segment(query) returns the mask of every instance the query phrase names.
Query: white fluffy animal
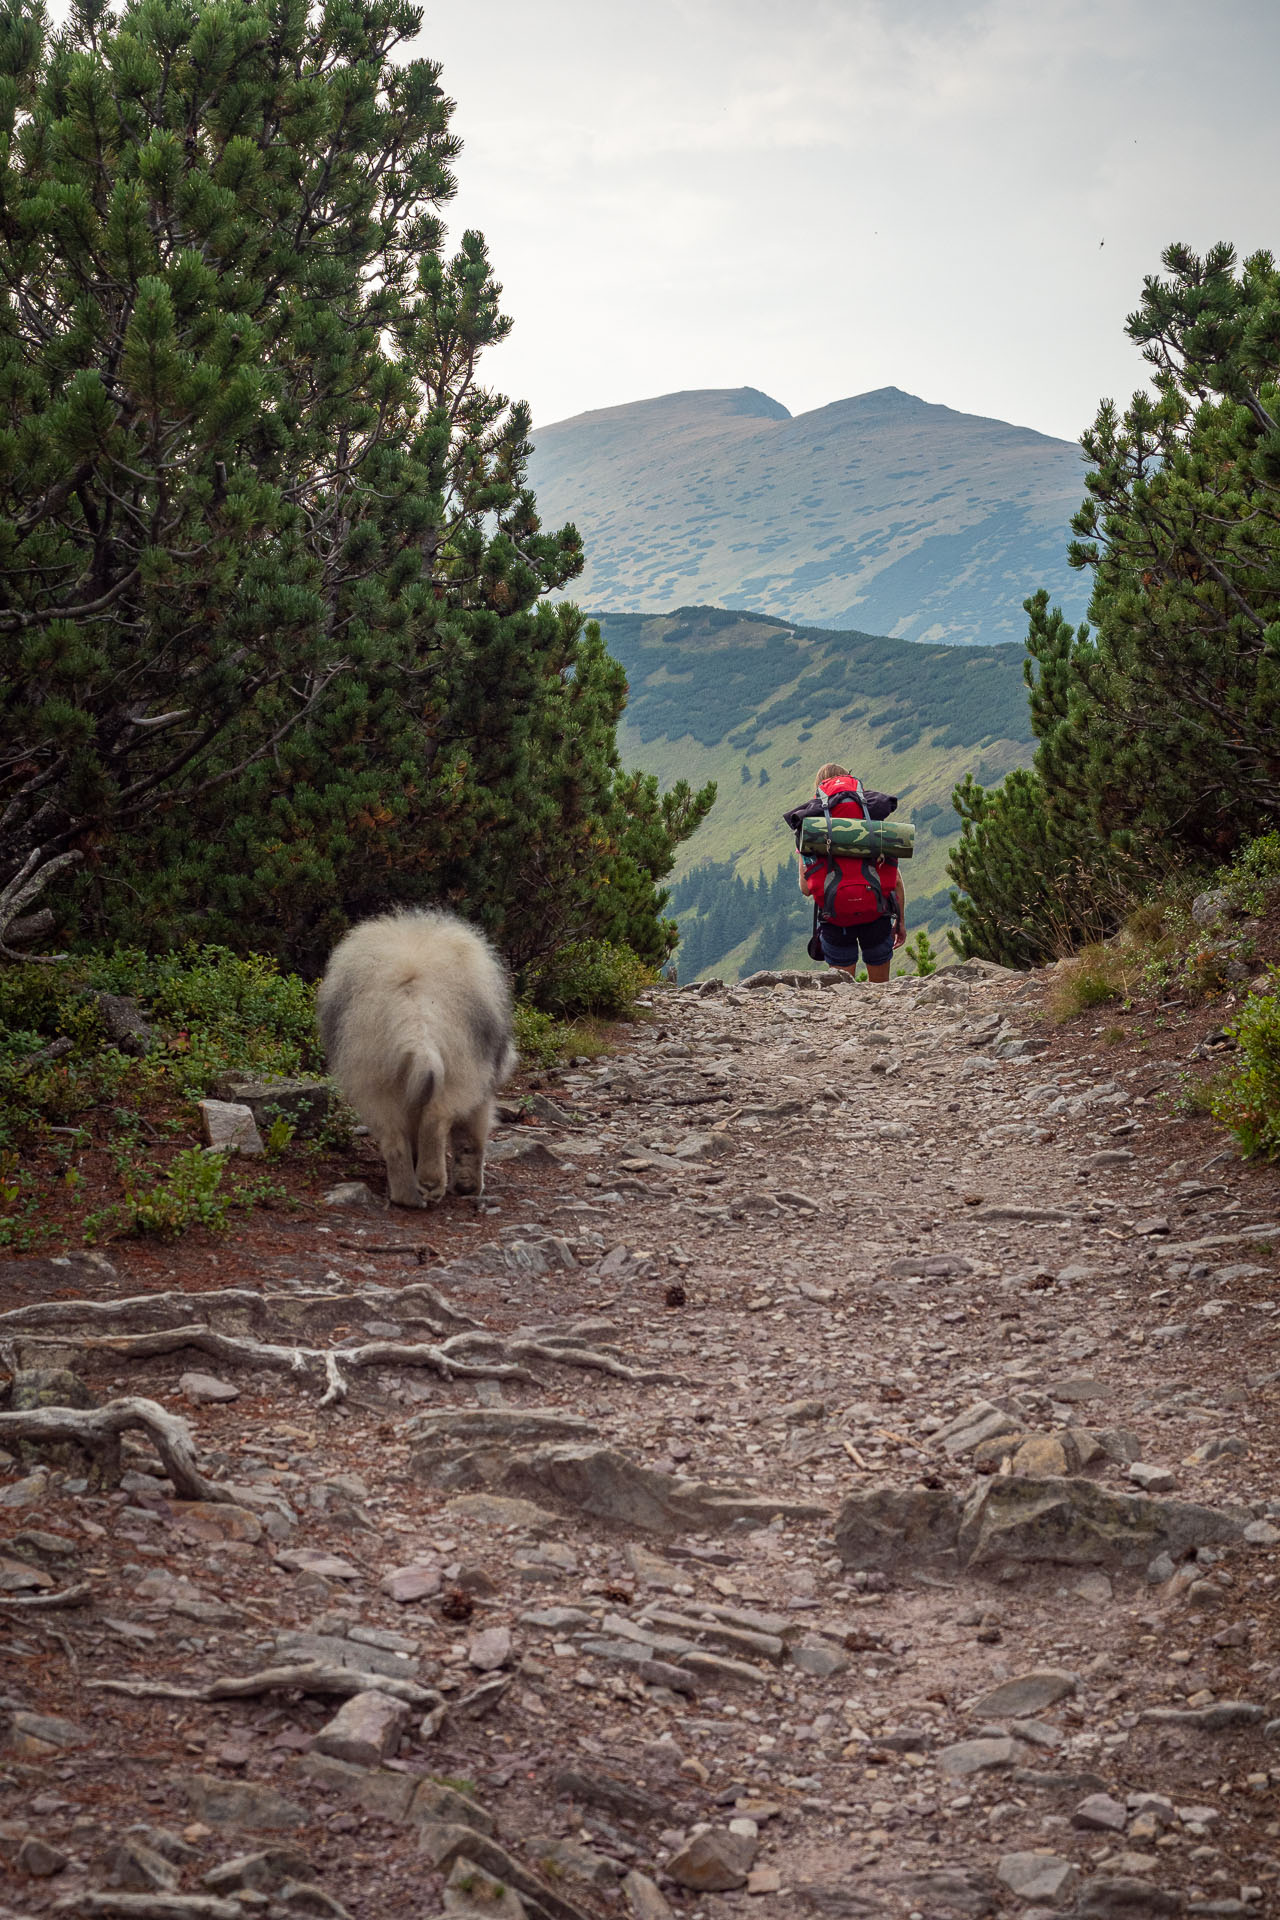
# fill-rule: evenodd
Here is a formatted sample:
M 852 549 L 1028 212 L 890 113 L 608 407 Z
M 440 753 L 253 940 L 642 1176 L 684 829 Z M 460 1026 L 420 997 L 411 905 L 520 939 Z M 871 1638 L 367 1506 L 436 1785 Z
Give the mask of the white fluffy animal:
M 478 932 L 451 914 L 433 910 L 399 910 L 370 919 L 353 928 L 334 950 L 318 993 L 317 1014 L 329 1068 L 342 1093 L 376 1138 L 386 1163 L 391 1202 L 417 1208 L 438 1203 L 450 1187 L 461 1195 L 482 1193 L 485 1149 L 493 1122 L 493 1095 L 515 1068 L 509 983 L 494 950 Z

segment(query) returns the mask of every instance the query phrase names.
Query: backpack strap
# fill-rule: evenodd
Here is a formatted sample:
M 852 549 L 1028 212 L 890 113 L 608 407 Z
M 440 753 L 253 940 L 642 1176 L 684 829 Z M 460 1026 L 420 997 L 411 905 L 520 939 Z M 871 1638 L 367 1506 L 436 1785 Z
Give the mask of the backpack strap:
M 830 796 L 820 789 L 816 797 L 821 801 L 825 825 L 826 871 L 823 898 L 823 916 L 829 916 L 832 910 L 840 879 L 839 863 L 833 848 L 831 807 Z
M 878 867 L 875 861 L 868 857 L 860 863 L 863 877 L 871 892 L 882 915 L 888 914 L 890 910 L 884 891 Z M 866 794 L 861 781 L 854 777 L 855 794 L 862 808 L 863 820 L 870 820 L 870 810 Z

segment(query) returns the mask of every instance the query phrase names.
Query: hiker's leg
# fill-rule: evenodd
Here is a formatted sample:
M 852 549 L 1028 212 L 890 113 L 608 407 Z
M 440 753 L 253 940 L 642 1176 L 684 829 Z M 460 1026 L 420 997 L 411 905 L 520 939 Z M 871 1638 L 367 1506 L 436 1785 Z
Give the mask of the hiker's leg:
M 869 982 L 880 984 L 889 981 L 894 941 L 894 924 L 887 914 L 882 919 L 870 924 L 860 935 L 860 944 Z

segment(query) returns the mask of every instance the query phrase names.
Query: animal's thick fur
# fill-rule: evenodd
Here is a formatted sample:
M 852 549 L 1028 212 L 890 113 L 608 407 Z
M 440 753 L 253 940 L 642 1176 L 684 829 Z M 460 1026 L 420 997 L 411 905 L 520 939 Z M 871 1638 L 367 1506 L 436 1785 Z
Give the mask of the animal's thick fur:
M 365 921 L 348 933 L 333 952 L 318 994 L 317 1014 L 329 1068 L 341 1091 L 379 1143 L 387 1167 L 390 1201 L 421 1208 L 439 1202 L 450 1187 L 461 1195 L 482 1193 L 485 1149 L 494 1119 L 493 1096 L 518 1063 L 512 1037 L 510 989 L 502 966 L 487 940 L 457 917 L 435 910 L 400 910 Z

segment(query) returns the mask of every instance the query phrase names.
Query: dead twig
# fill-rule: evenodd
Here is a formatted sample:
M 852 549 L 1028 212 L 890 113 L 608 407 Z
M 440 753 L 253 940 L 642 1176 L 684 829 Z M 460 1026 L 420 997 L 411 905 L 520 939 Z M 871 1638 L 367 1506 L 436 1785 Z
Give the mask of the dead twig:
M 120 1438 L 125 1431 L 142 1430 L 148 1435 L 180 1499 L 233 1504 L 233 1496 L 223 1487 L 205 1478 L 197 1467 L 193 1439 L 187 1422 L 150 1399 L 127 1396 L 92 1410 L 50 1407 L 0 1412 L 0 1442 L 73 1442 L 95 1458 L 106 1482 L 117 1483 L 121 1473 Z
M 80 1680 L 80 1667 L 78 1657 L 73 1644 L 68 1636 L 51 1625 L 45 1624 L 43 1629 L 60 1647 L 76 1682 Z

